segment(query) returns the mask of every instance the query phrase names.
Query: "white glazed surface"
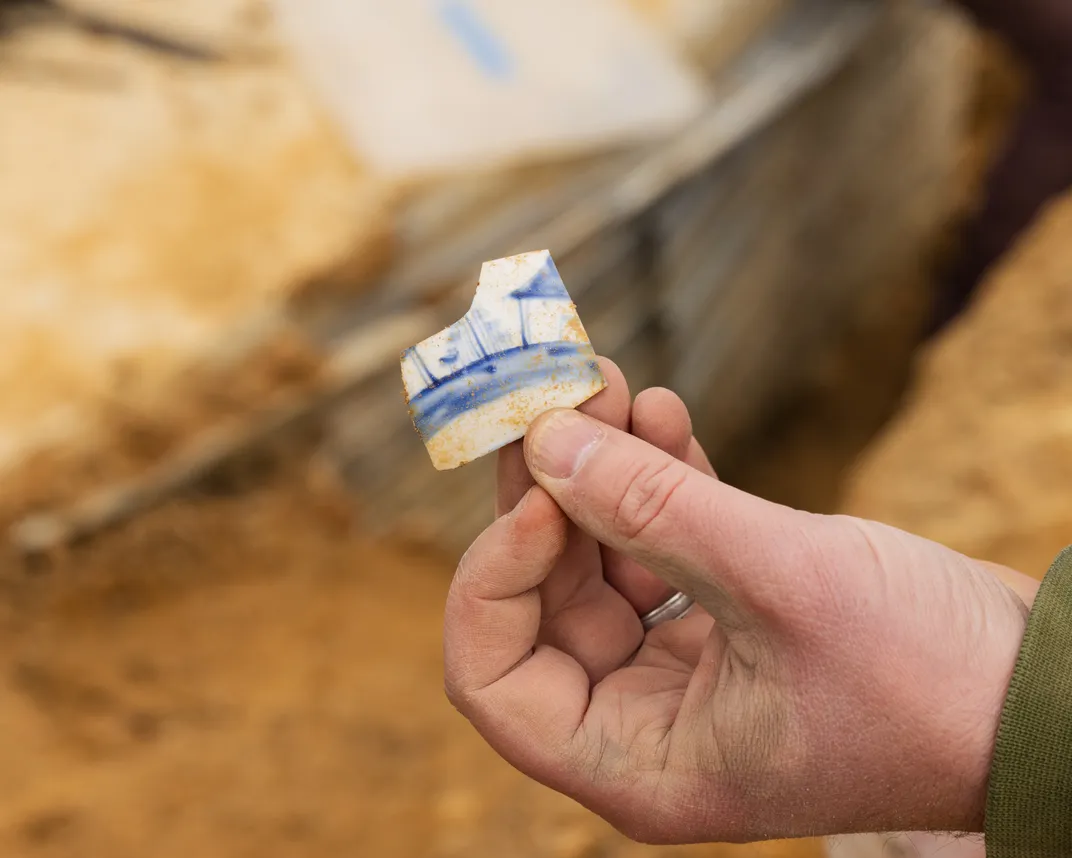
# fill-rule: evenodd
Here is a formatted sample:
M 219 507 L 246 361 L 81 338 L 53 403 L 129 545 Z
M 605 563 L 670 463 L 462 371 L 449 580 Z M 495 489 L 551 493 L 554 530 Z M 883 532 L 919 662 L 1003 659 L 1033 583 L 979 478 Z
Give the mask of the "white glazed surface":
M 485 263 L 471 310 L 462 320 L 403 353 L 401 371 L 410 413 L 437 470 L 457 468 L 523 437 L 534 418 L 551 409 L 576 407 L 607 386 L 595 360 L 596 355 L 548 251 L 539 251 Z

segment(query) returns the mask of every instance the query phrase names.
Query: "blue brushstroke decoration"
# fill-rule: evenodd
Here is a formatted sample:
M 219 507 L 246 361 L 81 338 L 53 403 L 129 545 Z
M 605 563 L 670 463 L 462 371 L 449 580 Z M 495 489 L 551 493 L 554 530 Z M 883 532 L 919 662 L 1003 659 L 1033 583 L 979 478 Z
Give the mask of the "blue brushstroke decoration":
M 563 341 L 518 347 L 493 355 L 462 368 L 452 375 L 440 379 L 410 400 L 410 410 L 416 427 L 423 437 L 431 438 L 462 414 L 525 388 L 546 383 L 594 382 L 600 378 L 600 370 L 592 355 L 591 345 Z M 416 353 L 411 348 L 407 354 Z
M 562 278 L 552 260 L 548 259 L 540 270 L 527 284 L 511 292 L 510 297 L 520 300 L 528 300 L 537 299 L 563 301 L 569 302 L 571 299 L 566 289 Z
M 561 301 L 569 302 L 571 300 L 563 281 L 552 260 L 548 259 L 539 272 L 524 286 L 517 289 L 510 293 L 510 297 L 518 301 L 518 309 L 521 328 L 522 342 L 524 348 L 529 347 L 529 340 L 524 305 L 526 301 L 542 300 Z

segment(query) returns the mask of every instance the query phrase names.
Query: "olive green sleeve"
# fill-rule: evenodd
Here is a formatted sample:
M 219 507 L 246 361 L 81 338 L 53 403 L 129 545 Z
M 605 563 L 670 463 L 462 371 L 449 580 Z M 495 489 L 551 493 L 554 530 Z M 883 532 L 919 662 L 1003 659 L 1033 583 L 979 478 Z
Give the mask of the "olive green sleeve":
M 1041 585 L 1027 623 L 1025 635 L 1001 717 L 988 789 L 986 812 L 986 850 L 988 858 L 1054 858 L 1072 856 L 1072 547 L 1060 553 Z

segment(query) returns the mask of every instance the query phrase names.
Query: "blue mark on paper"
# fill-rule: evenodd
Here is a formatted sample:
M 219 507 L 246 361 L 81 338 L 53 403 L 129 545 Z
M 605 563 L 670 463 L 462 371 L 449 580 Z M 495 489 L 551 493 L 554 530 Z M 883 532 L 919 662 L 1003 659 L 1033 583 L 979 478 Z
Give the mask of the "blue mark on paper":
M 507 79 L 513 75 L 514 63 L 507 49 L 466 0 L 441 0 L 439 7 L 440 18 L 469 55 L 485 74 L 496 79 Z
M 423 389 L 410 398 L 410 411 L 417 429 L 427 441 L 459 416 L 521 390 L 549 382 L 590 384 L 599 382 L 601 375 L 591 345 L 557 338 L 550 342 L 531 342 L 526 309 L 531 305 L 569 302 L 570 298 L 553 261 L 549 260 L 528 283 L 508 294 L 518 305 L 517 319 L 509 311 L 498 314 L 499 318 L 491 318 L 476 305 L 462 321 L 452 327 L 439 356 L 423 356 L 416 346 L 404 352 L 404 360 L 413 365 L 422 379 Z M 432 370 L 430 363 L 443 367 L 448 374 L 438 377 Z

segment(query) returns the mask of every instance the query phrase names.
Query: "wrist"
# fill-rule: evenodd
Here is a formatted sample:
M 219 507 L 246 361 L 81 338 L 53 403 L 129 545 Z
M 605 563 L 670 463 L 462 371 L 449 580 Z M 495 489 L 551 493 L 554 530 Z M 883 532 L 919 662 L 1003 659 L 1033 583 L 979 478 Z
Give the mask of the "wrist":
M 1025 607 L 1025 614 L 1030 612 L 1041 585 L 1040 581 L 1025 575 L 1006 566 L 986 561 L 977 561 L 981 567 L 1006 585 L 1018 597 Z
M 963 822 L 952 826 L 953 830 L 980 832 L 984 829 L 987 792 L 1001 717 L 1026 630 L 1027 619 L 1039 588 L 1039 582 L 1005 566 L 981 561 L 979 565 L 1006 587 L 1005 601 L 994 600 L 985 619 L 990 644 L 985 661 L 981 663 L 978 678 L 980 690 L 978 717 L 968 724 L 967 734 L 971 737 L 962 783 L 965 788 L 956 819 Z

